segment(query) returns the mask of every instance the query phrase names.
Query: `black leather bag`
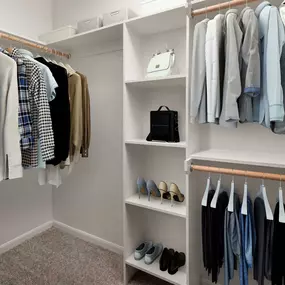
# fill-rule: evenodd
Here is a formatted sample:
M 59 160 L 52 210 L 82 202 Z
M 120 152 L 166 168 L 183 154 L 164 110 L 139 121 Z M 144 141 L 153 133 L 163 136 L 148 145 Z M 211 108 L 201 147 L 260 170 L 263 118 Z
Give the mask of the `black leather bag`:
M 180 142 L 179 134 L 178 119 L 178 111 L 174 111 L 170 110 L 167 106 L 161 106 L 160 107 L 157 111 L 151 111 L 150 116 L 150 133 L 147 138 L 146 140 L 148 141 L 152 141 L 154 140 L 158 141 L 175 142 Z M 165 111 L 161 111 L 163 107 L 164 107 L 168 110 Z

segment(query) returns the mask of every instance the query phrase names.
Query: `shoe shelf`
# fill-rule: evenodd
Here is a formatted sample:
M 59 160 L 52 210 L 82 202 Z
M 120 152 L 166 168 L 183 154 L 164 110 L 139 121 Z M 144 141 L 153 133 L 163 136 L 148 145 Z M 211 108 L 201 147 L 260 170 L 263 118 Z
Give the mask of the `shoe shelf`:
M 151 79 L 133 80 L 129 80 L 125 82 L 126 85 L 130 87 L 142 88 L 147 89 L 153 89 L 164 88 L 179 87 L 186 88 L 186 76 L 184 75 L 171 75 L 171 76 L 155 78 Z
M 171 143 L 156 141 L 151 141 L 151 142 L 141 139 L 128 139 L 130 140 L 126 140 L 125 143 L 127 145 L 137 145 L 152 146 L 163 147 L 180 148 L 185 149 L 187 146 L 185 141 L 184 141 L 177 143 Z
M 186 218 L 186 205 L 183 203 L 179 204 L 174 202 L 173 206 L 171 206 L 171 202 L 167 200 L 163 201 L 162 205 L 161 202 L 160 198 L 155 198 L 151 197 L 151 201 L 148 201 L 148 199 L 146 196 L 142 196 L 139 198 L 138 194 L 135 194 L 125 200 L 125 204 L 139 207 L 148 209 L 150 210 L 159 212 L 164 213 L 170 215 L 177 216 L 182 218 Z
M 143 259 L 139 261 L 135 260 L 134 258 L 134 254 L 132 254 L 126 259 L 125 263 L 130 266 L 137 269 L 159 278 L 172 284 L 177 285 L 186 285 L 186 279 L 185 266 L 181 268 L 179 268 L 179 270 L 175 275 L 171 275 L 166 271 L 164 272 L 160 270 L 159 265 L 159 258 L 156 259 L 153 264 L 149 265 L 145 264 Z

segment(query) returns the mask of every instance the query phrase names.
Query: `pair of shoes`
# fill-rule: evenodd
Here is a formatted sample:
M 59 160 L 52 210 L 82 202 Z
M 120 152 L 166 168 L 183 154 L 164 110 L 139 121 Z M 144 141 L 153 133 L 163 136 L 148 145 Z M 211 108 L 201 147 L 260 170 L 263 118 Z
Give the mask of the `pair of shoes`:
M 145 264 L 149 265 L 153 263 L 160 255 L 163 249 L 163 245 L 159 243 L 158 244 L 154 244 L 150 241 L 147 241 L 143 243 L 138 247 L 137 248 L 134 255 L 135 260 L 140 260 L 144 258 L 144 260 Z
M 177 273 L 179 268 L 185 265 L 186 261 L 186 258 L 184 253 L 174 252 L 174 250 L 172 249 L 165 248 L 160 259 L 160 269 L 161 271 L 165 271 L 168 270 L 169 275 L 173 275 Z
M 170 186 L 169 191 L 166 183 L 162 181 L 159 185 L 159 190 L 161 194 L 161 203 L 163 203 L 163 199 L 171 200 L 172 202 L 172 207 L 173 205 L 173 201 L 179 202 L 183 203 L 185 198 L 184 196 L 180 191 L 178 187 L 175 183 L 171 183 Z
M 137 190 L 139 194 L 139 199 L 141 194 L 146 195 L 148 195 L 148 199 L 150 202 L 150 196 L 156 197 L 160 197 L 160 192 L 158 188 L 153 180 L 148 180 L 147 182 L 142 178 L 138 178 L 137 181 Z

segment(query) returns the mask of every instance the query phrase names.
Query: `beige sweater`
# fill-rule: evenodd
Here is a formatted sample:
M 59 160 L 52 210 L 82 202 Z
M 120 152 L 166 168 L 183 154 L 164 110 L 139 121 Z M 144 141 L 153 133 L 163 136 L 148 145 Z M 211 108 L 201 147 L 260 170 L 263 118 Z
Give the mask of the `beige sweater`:
M 70 106 L 71 116 L 71 121 L 70 144 L 70 158 L 71 162 L 78 162 L 80 154 L 82 143 L 83 130 L 82 129 L 83 122 L 82 107 L 82 89 L 81 78 L 78 74 L 74 73 L 75 74 L 70 75 L 68 79 L 69 87 Z

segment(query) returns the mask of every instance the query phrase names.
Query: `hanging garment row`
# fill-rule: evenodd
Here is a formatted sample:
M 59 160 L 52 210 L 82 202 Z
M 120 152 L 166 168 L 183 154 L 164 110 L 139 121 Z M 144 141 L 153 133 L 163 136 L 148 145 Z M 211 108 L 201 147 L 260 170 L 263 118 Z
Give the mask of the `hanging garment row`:
M 261 185 L 253 204 L 248 192 L 248 184 L 246 179 L 244 186 L 244 190 L 242 204 L 236 190 L 233 176 L 230 190 L 226 190 L 221 184 L 221 175 L 216 188 L 211 184 L 211 177 L 209 176 L 203 198 L 202 203 L 202 236 L 203 258 L 204 267 L 212 278 L 212 282 L 217 283 L 220 270 L 224 265 L 224 284 L 228 285 L 230 281 L 234 278 L 234 271 L 237 270 L 239 275 L 240 285 L 248 285 L 248 271 L 253 268 L 253 277 L 259 285 L 263 285 L 265 279 L 272 281 L 272 285 L 280 285 L 284 284 L 285 278 L 285 267 L 283 261 L 285 250 L 284 239 L 285 241 L 285 215 L 281 182 L 278 193 L 278 199 L 273 216 L 267 196 L 266 188 L 263 179 Z
M 212 19 L 204 19 L 195 26 L 193 42 L 192 73 L 190 108 L 190 119 L 192 123 L 212 123 L 230 127 L 237 127 L 238 123 L 257 123 L 272 129 L 274 133 L 285 134 L 284 100 L 285 82 L 285 30 L 284 26 L 285 20 L 285 8 L 282 4 L 280 9 L 265 1 L 254 10 L 246 6 L 239 15 L 237 9 L 229 9 L 225 15 L 219 14 Z
M 2 102 L 0 124 L 3 144 L 0 148 L 1 155 L 0 168 L 0 180 L 19 178 L 23 176 L 23 169 L 39 168 L 39 181 L 41 185 L 48 183 L 58 186 L 61 184 L 60 173 L 60 168 L 69 167 L 70 172 L 80 156 L 87 157 L 90 141 L 90 100 L 87 80 L 86 76 L 72 69 L 70 65 L 56 62 L 40 56 L 34 58 L 33 54 L 27 50 L 12 48 L 5 50 L 0 48 L 0 74 L 1 96 Z

